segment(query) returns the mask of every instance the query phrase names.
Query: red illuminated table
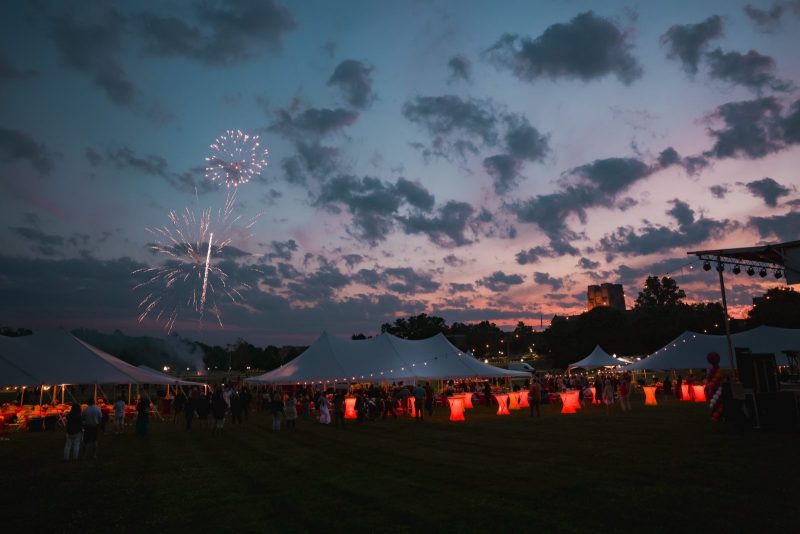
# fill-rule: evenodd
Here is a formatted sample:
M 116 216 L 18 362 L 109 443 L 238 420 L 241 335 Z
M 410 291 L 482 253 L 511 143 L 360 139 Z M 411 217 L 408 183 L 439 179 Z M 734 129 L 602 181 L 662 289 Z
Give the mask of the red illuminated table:
M 599 404 L 602 402 L 601 401 L 597 399 L 596 388 L 597 387 L 592 386 L 588 388 L 591 391 L 592 395 L 592 404 Z
M 498 408 L 497 415 L 510 415 L 510 412 L 508 410 L 508 404 L 509 394 L 495 394 L 494 396 L 498 404 Z
M 465 396 L 461 395 L 453 395 L 455 396 L 447 397 L 450 409 L 450 421 L 465 421 L 464 412 L 465 406 L 464 404 Z
M 657 386 L 643 386 L 643 390 L 645 395 L 645 405 L 657 405 L 656 396 L 656 392 Z
M 579 396 L 580 392 L 579 390 L 568 390 L 568 391 L 560 393 L 560 395 L 562 402 L 562 407 L 561 414 L 569 414 L 576 413 L 576 410 L 580 408 Z
M 464 408 L 471 409 L 473 408 L 472 399 L 472 392 L 465 392 L 463 396 L 463 402 Z
M 409 410 L 407 415 L 411 416 L 415 416 L 415 403 L 416 399 L 413 395 L 408 398 L 408 406 Z
M 688 384 L 682 384 L 681 387 L 681 400 L 686 401 L 687 401 L 691 400 L 690 395 L 690 388 Z
M 521 390 L 519 393 L 520 397 L 519 402 L 519 406 L 520 408 L 524 408 L 529 407 L 529 403 L 528 398 L 529 394 L 529 390 Z
M 694 385 L 692 386 L 694 397 L 694 402 L 706 402 L 705 390 L 703 385 Z
M 510 392 L 509 395 L 509 407 L 508 405 L 509 410 L 520 410 L 519 400 L 519 396 L 520 398 L 519 392 Z
M 357 419 L 357 414 L 355 409 L 356 397 L 345 397 L 345 410 L 344 419 Z

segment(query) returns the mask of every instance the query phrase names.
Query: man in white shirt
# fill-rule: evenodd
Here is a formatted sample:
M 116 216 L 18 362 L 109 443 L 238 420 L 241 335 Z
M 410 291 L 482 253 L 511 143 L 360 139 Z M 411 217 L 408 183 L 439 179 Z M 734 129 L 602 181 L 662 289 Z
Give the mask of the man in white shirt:
M 92 458 L 97 458 L 97 452 L 98 430 L 102 420 L 103 414 L 99 407 L 95 403 L 94 398 L 89 398 L 87 407 L 83 410 L 81 415 L 84 428 L 84 449 L 88 456 L 90 447 L 92 454 Z

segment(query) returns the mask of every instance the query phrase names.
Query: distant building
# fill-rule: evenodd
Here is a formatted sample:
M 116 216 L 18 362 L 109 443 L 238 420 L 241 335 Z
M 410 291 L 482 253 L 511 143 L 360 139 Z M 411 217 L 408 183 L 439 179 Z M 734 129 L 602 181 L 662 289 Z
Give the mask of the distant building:
M 603 306 L 613 308 L 622 311 L 626 310 L 623 286 L 619 284 L 604 283 L 600 285 L 589 285 L 587 293 L 587 308 L 589 311 L 597 307 Z

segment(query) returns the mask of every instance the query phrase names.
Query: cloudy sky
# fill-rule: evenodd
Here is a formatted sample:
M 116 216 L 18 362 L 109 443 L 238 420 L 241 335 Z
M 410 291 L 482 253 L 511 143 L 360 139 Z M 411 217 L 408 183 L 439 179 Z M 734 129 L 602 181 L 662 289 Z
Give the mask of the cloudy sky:
M 490 320 L 504 326 L 584 311 L 587 283 L 622 282 L 630 305 L 647 274 L 672 274 L 694 301 L 719 297 L 714 275 L 690 268 L 686 251 L 800 239 L 800 53 L 800 1 L 580 2 L 278 2 L 270 0 L 167 2 L 3 2 L 0 11 L 0 324 L 163 333 L 165 321 L 177 309 L 174 329 L 183 335 L 222 343 L 242 337 L 257 343 L 306 343 L 325 329 L 337 334 L 375 333 L 383 322 L 422 312 L 442 315 L 448 322 Z M 169 243 L 153 229 L 170 225 L 169 211 L 199 213 L 211 209 L 211 229 L 228 238 L 225 249 L 211 248 L 209 308 L 221 312 L 223 327 L 207 309 L 202 322 L 187 300 L 199 294 L 198 259 L 171 258 L 151 247 Z M 228 129 L 259 136 L 270 163 L 258 178 L 237 188 L 228 228 L 220 228 L 217 217 L 232 190 L 204 176 L 210 144 Z M 729 280 L 738 314 L 768 283 L 741 276 Z M 164 279 L 136 288 L 146 277 L 134 271 L 165 266 L 193 273 L 185 282 L 163 287 Z M 158 302 L 140 324 L 140 303 L 149 295 Z M 199 239 L 199 257 L 208 251 L 207 241 Z

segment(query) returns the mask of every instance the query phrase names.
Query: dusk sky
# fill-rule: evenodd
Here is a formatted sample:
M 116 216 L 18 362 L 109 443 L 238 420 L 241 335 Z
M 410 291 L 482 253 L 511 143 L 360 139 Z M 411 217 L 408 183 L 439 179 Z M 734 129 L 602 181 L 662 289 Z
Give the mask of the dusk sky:
M 585 2 L 581 1 L 459 2 L 277 1 L 166 2 L 3 2 L 0 11 L 0 324 L 27 328 L 77 327 L 165 335 L 164 322 L 152 314 L 139 324 L 139 304 L 146 295 L 134 270 L 162 265 L 169 258 L 152 250 L 154 228 L 169 224 L 168 211 L 221 209 L 231 190 L 205 178 L 209 145 L 228 129 L 259 136 L 270 162 L 258 178 L 237 188 L 229 245 L 211 257 L 211 267 L 226 272 L 235 300 L 215 291 L 224 327 L 182 305 L 173 329 L 188 338 L 227 343 L 241 337 L 256 344 L 311 343 L 324 329 L 336 335 L 377 334 L 382 323 L 424 312 L 463 322 L 490 320 L 505 328 L 585 311 L 587 283 L 623 283 L 629 307 L 648 274 L 673 275 L 691 300 L 719 300 L 716 273 L 691 268 L 686 251 L 800 239 L 800 1 Z M 729 275 L 729 298 L 737 314 L 765 289 L 781 282 Z M 182 303 L 200 283 L 152 289 Z

